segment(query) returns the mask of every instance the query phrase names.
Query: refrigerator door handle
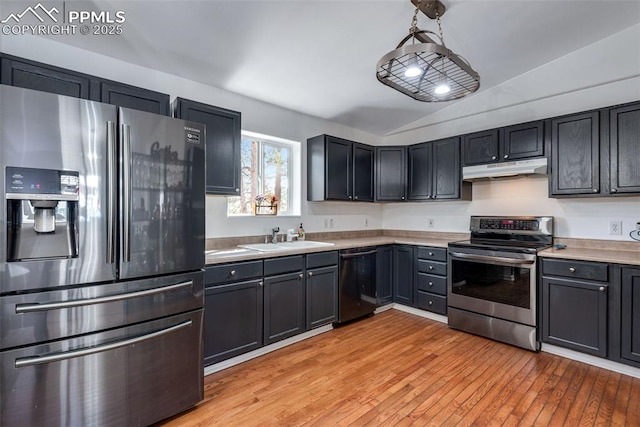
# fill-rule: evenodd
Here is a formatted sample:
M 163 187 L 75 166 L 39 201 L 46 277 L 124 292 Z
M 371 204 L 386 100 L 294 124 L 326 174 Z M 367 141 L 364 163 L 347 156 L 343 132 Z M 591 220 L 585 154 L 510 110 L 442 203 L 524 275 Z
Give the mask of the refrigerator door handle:
M 121 127 L 122 157 L 123 183 L 123 262 L 130 262 L 131 258 L 130 242 L 131 232 L 130 228 L 131 226 L 131 170 L 130 147 L 130 125 L 122 124 Z
M 107 182 L 107 244 L 107 263 L 111 264 L 115 262 L 115 244 L 116 238 L 115 234 L 116 214 L 117 203 L 116 198 L 117 193 L 116 188 L 117 183 L 116 146 L 115 138 L 116 130 L 116 122 L 107 121 L 107 173 L 108 177 Z
M 73 308 L 82 306 L 100 304 L 126 300 L 163 293 L 193 286 L 193 280 L 187 281 L 167 286 L 140 291 L 118 294 L 102 297 L 55 302 L 43 303 L 31 303 L 17 304 L 14 311 L 18 314 L 22 314 L 34 312 L 39 312 L 52 310 Z
M 112 350 L 143 342 L 172 332 L 192 325 L 193 321 L 189 320 L 179 324 L 144 335 L 133 338 L 95 347 L 89 347 L 77 350 L 55 353 L 47 355 L 15 359 L 15 367 L 18 368 L 67 360 L 72 358 L 81 357 Z

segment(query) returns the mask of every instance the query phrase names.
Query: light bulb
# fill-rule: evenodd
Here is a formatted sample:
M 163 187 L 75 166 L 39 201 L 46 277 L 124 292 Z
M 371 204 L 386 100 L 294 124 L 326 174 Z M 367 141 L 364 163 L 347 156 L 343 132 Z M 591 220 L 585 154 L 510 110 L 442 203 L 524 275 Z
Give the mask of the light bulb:
M 419 76 L 422 72 L 422 70 L 418 65 L 417 55 L 414 54 L 409 62 L 408 66 L 405 70 L 404 75 L 406 77 L 414 77 Z
M 442 82 L 441 82 L 435 87 L 434 92 L 435 94 L 442 95 L 449 93 L 451 89 L 449 85 L 444 81 Z

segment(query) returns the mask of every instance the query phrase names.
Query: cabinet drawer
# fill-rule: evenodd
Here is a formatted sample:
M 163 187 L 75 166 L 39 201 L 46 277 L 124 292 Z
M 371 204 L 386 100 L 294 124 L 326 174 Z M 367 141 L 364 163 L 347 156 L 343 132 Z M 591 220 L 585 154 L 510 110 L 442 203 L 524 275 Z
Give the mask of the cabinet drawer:
M 286 273 L 302 271 L 304 268 L 304 255 L 297 255 L 295 256 L 290 256 L 264 260 L 264 275 L 267 276 L 277 275 Z
M 549 275 L 566 277 L 608 282 L 609 278 L 609 269 L 607 264 L 592 262 L 567 260 L 543 259 L 543 275 Z
M 334 265 L 338 264 L 339 257 L 337 251 L 333 251 L 329 252 L 314 253 L 306 255 L 306 263 L 307 269 L 315 268 Z
M 237 281 L 246 280 L 254 278 L 262 277 L 263 273 L 263 260 L 247 262 L 233 263 L 213 266 L 205 268 L 205 285 L 208 286 Z
M 446 314 L 447 308 L 447 301 L 446 297 L 437 295 L 431 293 L 419 291 L 417 293 L 417 307 L 423 309 L 434 312 L 440 314 Z
M 423 291 L 429 292 L 441 295 L 446 295 L 447 289 L 447 281 L 446 277 L 440 276 L 436 276 L 422 273 L 418 273 L 418 285 L 417 283 L 418 290 Z
M 436 261 L 441 261 L 446 262 L 447 258 L 447 250 L 444 248 L 420 247 L 418 247 L 418 258 L 421 259 Z
M 447 263 L 436 262 L 423 260 L 418 260 L 418 272 L 446 276 L 447 272 Z

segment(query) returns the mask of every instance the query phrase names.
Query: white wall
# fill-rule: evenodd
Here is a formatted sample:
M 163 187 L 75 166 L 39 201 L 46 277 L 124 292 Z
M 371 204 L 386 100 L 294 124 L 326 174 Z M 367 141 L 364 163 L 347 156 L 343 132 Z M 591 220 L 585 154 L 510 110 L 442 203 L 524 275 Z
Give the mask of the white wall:
M 233 93 L 165 73 L 132 64 L 43 38 L 26 36 L 2 36 L 0 40 L 0 49 L 6 53 L 49 64 L 170 94 L 172 99 L 178 96 L 242 112 L 242 128 L 246 130 L 296 141 L 304 142 L 307 138 L 325 133 L 373 145 L 380 144 L 382 137 L 282 108 Z M 206 206 L 207 211 L 206 234 L 208 238 L 234 236 L 268 234 L 275 225 L 282 229 L 295 228 L 303 221 L 306 231 L 338 231 L 382 227 L 382 206 L 362 203 L 332 203 L 328 204 L 306 203 L 306 161 L 302 162 L 302 203 L 301 217 L 257 217 L 227 218 L 226 213 L 226 198 L 221 196 L 208 196 Z M 333 219 L 333 228 L 324 230 L 324 219 Z M 306 144 L 302 143 L 302 159 L 306 159 Z
M 478 181 L 473 183 L 473 202 L 456 201 L 448 202 L 414 203 L 398 203 L 385 205 L 383 227 L 389 229 L 453 232 L 468 232 L 469 220 L 470 215 L 554 215 L 556 236 L 565 237 L 622 240 L 630 241 L 629 232 L 635 229 L 636 222 L 640 222 L 640 197 L 561 199 L 548 198 L 548 178 L 543 176 L 501 179 L 492 181 Z M 609 235 L 609 221 L 623 221 L 623 235 Z M 434 228 L 428 228 L 428 222 L 430 218 L 434 219 Z

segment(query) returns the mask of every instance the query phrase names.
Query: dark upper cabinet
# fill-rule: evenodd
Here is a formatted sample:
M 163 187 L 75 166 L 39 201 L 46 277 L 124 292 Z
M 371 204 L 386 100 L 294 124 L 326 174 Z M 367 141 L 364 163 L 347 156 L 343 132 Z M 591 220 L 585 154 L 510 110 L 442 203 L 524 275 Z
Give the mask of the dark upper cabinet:
M 384 305 L 393 302 L 393 291 L 394 269 L 393 261 L 394 255 L 393 246 L 382 246 L 377 248 L 376 259 L 376 301 L 378 306 Z
M 173 105 L 174 117 L 205 124 L 206 128 L 206 190 L 207 194 L 224 195 L 236 195 L 240 194 L 241 113 L 177 97 Z
M 524 123 L 505 127 L 500 129 L 500 158 L 504 161 L 516 160 L 535 157 L 539 157 L 544 155 L 544 121 L 536 121 L 534 122 Z
M 170 115 L 170 99 L 169 95 L 116 82 L 100 81 L 100 101 L 106 103 L 132 109 L 168 116 Z
M 375 151 L 374 147 L 357 143 L 353 143 L 353 199 L 359 201 L 366 201 L 370 202 L 374 201 L 375 195 L 374 193 L 375 189 L 374 185 Z
M 610 192 L 614 194 L 633 193 L 640 193 L 640 103 L 611 109 L 609 113 L 610 170 Z
M 467 166 L 481 164 L 491 163 L 499 161 L 499 133 L 498 129 L 493 129 L 465 135 L 462 138 L 464 157 L 464 165 Z
M 4 84 L 78 98 L 99 101 L 98 87 L 93 77 L 81 73 L 6 55 L 0 58 L 0 83 Z
M 536 121 L 468 134 L 462 137 L 463 162 L 465 166 L 494 163 L 502 161 L 509 161 L 544 156 L 544 121 Z
M 622 269 L 622 281 L 621 334 L 621 355 L 622 359 L 634 362 L 640 364 L 640 268 L 628 268 L 626 267 Z
M 393 256 L 393 264 L 394 268 L 393 277 L 393 301 L 408 306 L 414 306 L 414 266 L 414 247 L 406 245 L 398 245 L 394 247 Z
M 600 127 L 598 111 L 594 111 L 551 119 L 551 170 L 549 183 L 551 196 L 597 194 L 601 193 L 600 182 L 600 138 L 599 131 Z
M 402 201 L 406 200 L 406 193 L 407 169 L 406 165 L 407 159 L 407 148 L 404 146 L 389 146 L 385 147 L 376 147 L 376 180 L 376 201 Z
M 307 200 L 312 201 L 332 200 L 339 201 L 374 201 L 374 179 L 375 151 L 373 147 L 339 138 L 327 135 L 320 135 L 307 140 Z
M 454 137 L 441 140 L 409 146 L 408 151 L 408 200 L 415 201 L 437 199 L 462 199 L 467 200 L 471 198 L 471 183 L 461 182 L 460 150 L 460 138 Z

